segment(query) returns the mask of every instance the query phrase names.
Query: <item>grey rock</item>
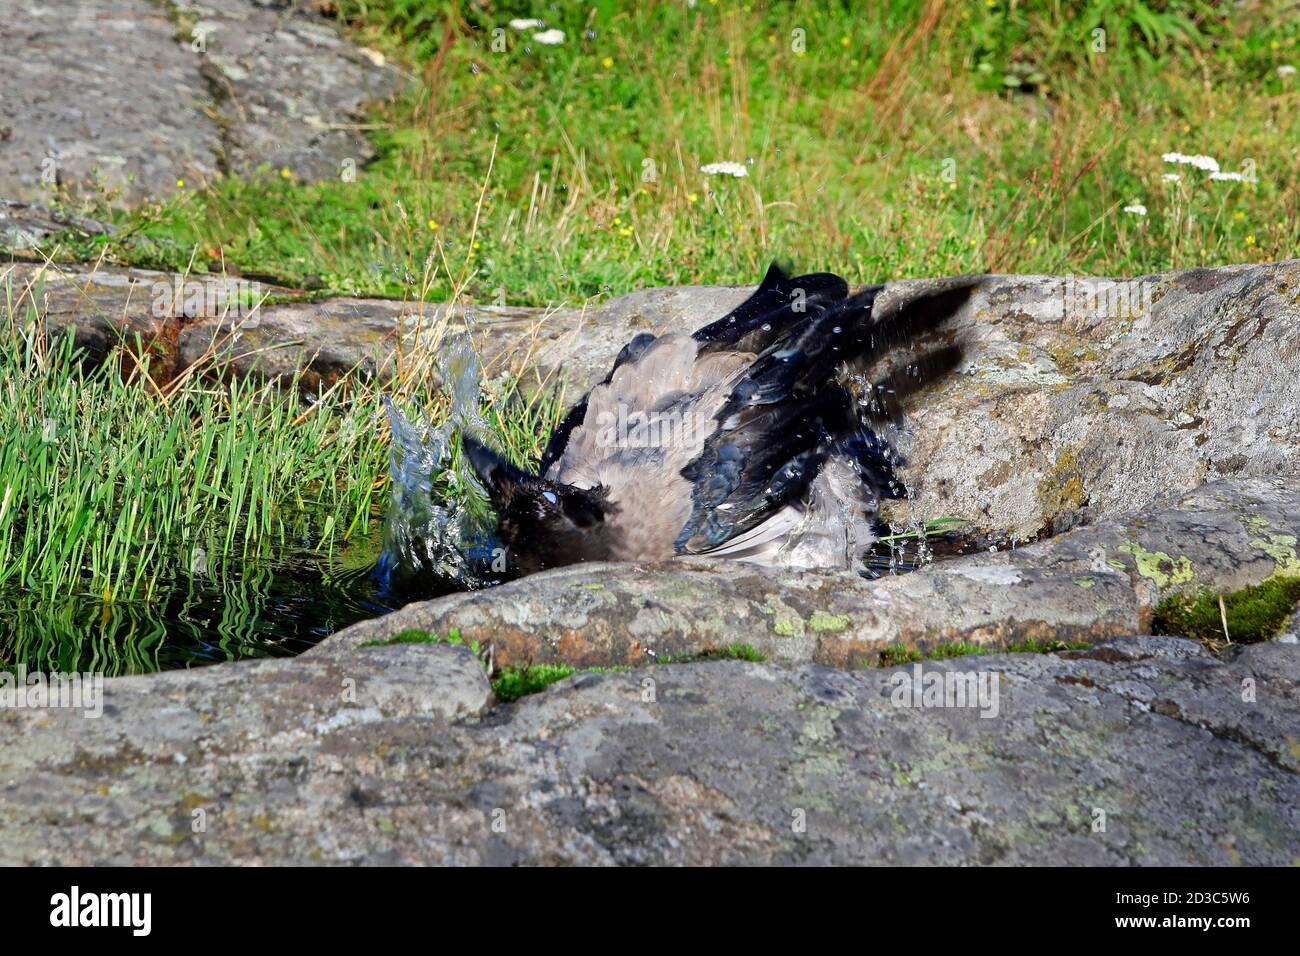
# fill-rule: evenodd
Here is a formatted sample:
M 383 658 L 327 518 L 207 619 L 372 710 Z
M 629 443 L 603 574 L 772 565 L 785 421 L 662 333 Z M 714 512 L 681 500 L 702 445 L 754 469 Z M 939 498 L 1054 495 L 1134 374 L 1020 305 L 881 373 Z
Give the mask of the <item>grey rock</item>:
M 976 561 L 958 561 L 923 572 L 869 582 L 848 573 L 774 574 L 736 562 L 675 561 L 658 564 L 585 564 L 545 572 L 489 591 L 471 592 L 411 605 L 389 615 L 357 624 L 331 636 L 307 653 L 326 655 L 413 629 L 444 636 L 457 628 L 463 637 L 490 647 L 498 665 L 566 662 L 587 667 L 631 665 L 715 651 L 736 644 L 748 644 L 764 655 L 783 661 L 809 661 L 851 667 L 878 661 L 882 652 L 963 642 L 998 646 L 1033 639 L 1086 641 L 1138 630 L 1140 614 L 1134 592 L 1123 575 L 1110 571 L 1040 571 L 1030 567 Z
M 0 59 L 0 198 L 47 204 L 59 188 L 76 197 L 92 195 L 129 204 L 172 192 L 180 179 L 193 188 L 223 173 L 245 173 L 267 164 L 305 179 L 338 177 L 347 161 L 359 168 L 373 153 L 357 125 L 365 104 L 391 96 L 402 77 L 375 52 L 360 50 L 340 37 L 332 23 L 310 8 L 236 0 L 209 5 L 182 1 L 158 3 L 147 0 L 81 0 L 67 7 L 33 0 L 0 0 L 0 46 L 21 53 Z M 31 245 L 49 232 L 29 226 L 0 233 L 0 240 L 11 246 Z
M 1300 368 L 1300 261 L 1263 266 L 1236 266 L 1117 280 L 999 277 L 991 278 L 956 332 L 968 350 L 963 373 L 918 402 L 903 445 L 919 468 L 908 474 L 912 509 L 923 515 L 959 515 L 1024 538 L 1131 511 L 1165 495 L 1229 476 L 1295 476 L 1300 465 L 1300 391 L 1293 386 Z
M 340 36 L 332 23 L 299 4 L 243 2 L 199 3 L 192 0 L 168 0 L 191 40 L 202 39 L 204 70 L 223 120 L 223 156 L 228 172 L 246 176 L 263 166 L 289 170 L 297 177 L 312 180 L 335 178 L 360 169 L 375 153 L 359 124 L 366 104 L 390 97 L 400 85 L 400 75 L 378 52 L 359 49 Z
M 1285 643 L 1294 644 L 1300 643 L 1300 606 L 1298 606 L 1276 639 L 1281 642 Z
M 702 316 L 720 316 L 744 299 L 751 290 L 744 286 L 652 289 L 621 296 L 590 310 L 410 302 L 383 299 L 343 298 L 270 304 L 249 315 L 225 315 L 210 309 L 181 336 L 179 354 L 181 365 L 195 361 L 215 338 L 230 335 L 229 353 L 241 371 L 285 378 L 304 368 L 328 381 L 357 368 L 372 376 L 392 367 L 400 338 L 405 355 L 438 349 L 448 332 L 469 332 L 489 371 L 506 369 L 524 372 L 533 383 L 566 384 L 571 394 L 578 395 L 605 376 L 612 361 L 626 342 L 646 328 L 694 328 Z M 251 351 L 259 354 L 257 361 L 237 357 Z
M 503 370 L 542 321 L 543 310 L 508 307 L 404 303 L 396 300 L 331 298 L 317 301 L 289 302 L 266 306 L 238 319 L 228 316 L 186 324 L 178 339 L 177 357 L 179 366 L 191 365 L 207 352 L 214 341 L 223 342 L 222 351 L 244 373 L 286 379 L 301 371 L 309 387 L 331 383 L 354 369 L 372 377 L 392 370 L 398 355 L 393 345 L 401 338 L 405 355 L 438 350 L 448 332 L 469 328 L 485 332 L 480 350 L 486 368 L 493 373 Z
M 202 112 L 211 104 L 211 92 L 200 71 L 200 58 L 177 41 L 176 28 L 162 5 L 144 0 L 82 0 L 66 5 L 33 0 L 0 0 L 0 44 L 10 53 L 0 58 L 0 197 L 44 202 L 56 184 L 74 192 L 106 190 L 132 200 L 172 191 L 178 178 L 196 183 L 213 178 L 219 169 L 220 135 L 216 124 Z
M 64 229 L 72 227 L 88 234 L 109 234 L 116 231 L 115 226 L 85 217 L 76 215 L 59 208 L 48 207 L 37 203 L 0 199 L 0 245 L 15 248 L 33 248 L 46 238 Z
M 658 564 L 583 564 L 533 575 L 488 591 L 468 592 L 410 605 L 384 617 L 358 623 L 328 638 L 307 654 L 329 654 L 413 628 L 444 636 L 455 627 L 465 639 L 491 646 L 498 664 L 569 662 L 588 667 L 646 663 L 657 658 L 699 654 L 742 642 L 775 659 L 853 667 L 877 661 L 883 652 L 905 647 L 928 651 L 945 644 L 964 643 L 1000 647 L 1032 641 L 1090 642 L 1149 629 L 1157 603 L 1172 595 L 1207 590 L 1224 594 L 1300 568 L 1295 546 L 1300 534 L 1300 487 L 1276 478 L 1217 482 L 1123 518 L 1105 520 L 1017 550 L 947 559 L 914 573 L 868 581 L 848 572 L 772 573 L 737 562 L 678 559 Z
M 921 664 L 920 678 L 983 681 L 985 707 L 900 706 L 917 667 L 848 672 L 807 664 L 716 662 L 575 675 L 517 704 L 481 711 L 474 691 L 459 722 L 425 712 L 444 686 L 437 668 L 450 665 L 457 686 L 469 687 L 477 662 L 463 649 L 424 645 L 363 649 L 346 656 L 217 666 L 186 674 L 110 680 L 104 717 L 94 720 L 59 711 L 0 711 L 7 746 L 0 753 L 0 863 L 20 863 L 857 864 L 1286 865 L 1300 856 L 1300 649 L 1275 643 L 1247 647 L 1225 662 L 1184 640 L 1136 636 L 1070 654 L 983 657 Z M 373 706 L 363 676 L 381 667 L 402 691 Z M 338 684 L 357 673 L 358 702 L 338 705 Z
M 687 326 L 702 314 L 700 303 L 724 312 L 749 294 L 747 288 L 655 289 L 620 297 L 593 311 L 506 306 L 427 303 L 365 298 L 310 299 L 304 292 L 238 276 L 182 275 L 147 270 L 63 265 L 55 267 L 17 262 L 5 271 L 16 290 L 39 285 L 48 329 L 75 327 L 79 344 L 100 355 L 122 332 L 139 333 L 178 371 L 207 355 L 215 343 L 239 373 L 284 378 L 305 371 L 308 385 L 330 382 L 354 369 L 373 376 L 391 368 L 399 350 L 407 355 L 437 349 L 448 332 L 469 331 L 489 371 L 525 370 L 534 382 L 567 383 L 574 394 L 603 378 L 620 347 L 647 325 L 645 308 L 652 303 L 662 324 Z

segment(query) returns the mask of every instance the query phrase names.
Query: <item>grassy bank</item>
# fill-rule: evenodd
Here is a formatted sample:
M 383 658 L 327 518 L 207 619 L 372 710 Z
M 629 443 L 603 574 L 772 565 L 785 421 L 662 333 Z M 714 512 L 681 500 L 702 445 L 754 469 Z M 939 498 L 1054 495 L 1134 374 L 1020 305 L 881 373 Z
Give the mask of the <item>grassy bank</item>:
M 172 198 L 120 215 L 124 235 L 100 244 L 68 234 L 57 240 L 64 251 L 168 268 L 234 266 L 351 292 L 446 298 L 449 281 L 424 288 L 418 279 L 428 258 L 468 264 L 467 298 L 543 305 L 571 302 L 660 283 L 753 281 L 773 254 L 865 280 L 986 270 L 1134 274 L 1174 267 L 1281 258 L 1300 255 L 1300 78 L 1284 68 L 1300 64 L 1300 17 L 1289 0 L 1256 0 L 1230 5 L 1188 0 L 1134 0 L 833 3 L 597 2 L 455 4 L 428 0 L 340 0 L 333 6 L 351 34 L 405 65 L 415 79 L 409 91 L 371 116 L 379 159 L 353 176 L 308 185 L 272 168 L 250 182 L 189 183 Z M 563 43 L 546 46 L 507 21 L 534 15 L 565 34 Z M 1226 179 L 1162 155 L 1213 157 Z M 705 175 L 701 165 L 738 162 L 747 176 Z
M 109 671 L 151 669 L 141 645 L 165 651 L 168 620 L 196 604 L 208 604 L 218 619 L 201 627 L 230 640 L 227 657 L 245 653 L 238 644 L 275 605 L 298 600 L 290 576 L 313 582 L 371 564 L 378 555 L 378 529 L 387 500 L 389 434 L 379 397 L 384 392 L 437 423 L 446 415 L 448 396 L 432 385 L 431 355 L 405 356 L 380 381 L 349 375 L 311 402 L 294 381 L 286 389 L 226 374 L 222 342 L 184 374 L 167 381 L 140 342 L 124 341 L 100 364 L 90 364 L 68 335 L 47 335 L 40 309 L 41 285 L 22 286 L 0 275 L 0 483 L 0 590 L 7 612 L 0 616 L 0 665 L 98 666 Z M 559 410 L 546 394 L 525 402 L 507 382 L 488 390 L 482 407 L 489 429 L 516 460 L 534 459 Z

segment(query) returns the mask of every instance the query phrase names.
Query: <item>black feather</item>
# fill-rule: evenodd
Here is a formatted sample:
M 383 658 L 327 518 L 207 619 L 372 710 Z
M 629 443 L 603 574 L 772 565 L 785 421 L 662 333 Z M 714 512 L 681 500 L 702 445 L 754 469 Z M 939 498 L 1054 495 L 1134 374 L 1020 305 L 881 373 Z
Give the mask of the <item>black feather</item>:
M 842 387 L 832 383 L 801 400 L 756 406 L 746 409 L 730 427 L 717 431 L 706 443 L 701 455 L 683 470 L 683 477 L 692 482 L 693 514 L 677 539 L 677 550 L 705 551 L 755 526 L 778 509 L 802 497 L 854 414 L 852 396 Z
M 779 508 L 802 499 L 824 463 L 833 455 L 849 459 L 876 499 L 904 497 L 906 490 L 894 471 L 901 462 L 890 446 L 868 425 L 871 420 L 895 421 L 900 399 L 961 360 L 959 348 L 940 349 L 911 364 L 910 377 L 887 378 L 883 385 L 892 392 L 874 415 L 833 378 L 850 362 L 866 365 L 894 348 L 934 332 L 970 296 L 974 281 L 917 296 L 879 320 L 872 313 L 882 286 L 872 286 L 826 307 L 799 323 L 793 323 L 759 355 L 717 416 L 718 430 L 707 440 L 701 454 L 681 472 L 692 484 L 692 514 L 677 540 L 677 551 L 706 551 L 759 524 Z
M 582 423 L 586 416 L 588 405 L 588 396 L 584 395 L 580 401 L 572 406 L 550 435 L 539 464 L 538 473 L 545 475 L 549 469 L 563 454 L 572 431 Z
M 777 263 L 773 263 L 756 291 L 741 304 L 718 320 L 696 331 L 693 336 L 701 344 L 701 353 L 719 350 L 761 352 L 773 342 L 786 336 L 792 326 L 805 323 L 848 295 L 848 285 L 841 277 L 828 273 L 817 273 L 791 278 Z
M 747 374 L 738 384 L 719 417 L 723 422 L 746 406 L 770 404 L 790 398 L 800 386 L 807 392 L 815 390 L 839 366 L 863 350 L 868 339 L 872 305 L 882 287 L 873 286 L 845 299 L 799 326 L 790 330 L 791 334 L 771 344 L 755 361 Z

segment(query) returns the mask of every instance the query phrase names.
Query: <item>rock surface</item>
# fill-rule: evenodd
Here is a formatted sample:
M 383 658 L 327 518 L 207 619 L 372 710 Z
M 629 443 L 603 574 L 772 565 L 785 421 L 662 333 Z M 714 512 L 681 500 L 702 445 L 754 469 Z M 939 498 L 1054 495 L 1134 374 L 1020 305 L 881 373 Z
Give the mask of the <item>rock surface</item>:
M 94 234 L 108 234 L 115 231 L 114 225 L 69 213 L 64 209 L 48 207 L 37 203 L 18 200 L 0 199 L 0 245 L 6 245 L 16 248 L 28 248 L 37 246 L 44 238 L 65 228 L 76 228 L 84 232 Z
M 0 59 L 0 199 L 47 202 L 57 189 L 131 203 L 172 192 L 181 179 L 192 187 L 223 173 L 246 173 L 266 164 L 308 180 L 339 175 L 345 162 L 362 165 L 374 152 L 355 125 L 364 105 L 394 93 L 400 78 L 376 53 L 359 50 L 342 40 L 328 20 L 298 5 L 267 4 L 244 0 L 202 5 L 185 0 L 80 0 L 67 6 L 34 0 L 0 0 L 0 47 L 21 53 Z M 19 225 L 0 217 L 0 245 L 29 246 L 59 226 L 32 215 Z
M 228 172 L 244 176 L 264 165 L 289 170 L 300 179 L 323 179 L 342 176 L 348 163 L 354 172 L 375 154 L 358 123 L 367 104 L 389 97 L 398 88 L 399 74 L 377 51 L 359 49 L 340 36 L 334 24 L 316 13 L 312 5 L 223 0 L 219 3 L 167 0 L 191 45 L 202 44 L 202 68 L 212 90 L 223 131 L 222 159 Z
M 749 294 L 747 288 L 709 287 L 647 290 L 616 298 L 601 308 L 585 310 L 408 302 L 387 299 L 345 298 L 313 299 L 301 291 L 238 276 L 182 275 L 148 270 L 13 262 L 2 272 L 17 293 L 38 287 L 48 328 L 76 327 L 79 343 L 99 355 L 125 330 L 161 346 L 177 369 L 194 363 L 218 341 L 239 372 L 286 378 L 306 369 L 310 378 L 331 381 L 357 367 L 372 375 L 391 368 L 398 352 L 436 349 L 447 331 L 470 331 L 489 370 L 523 364 L 541 381 L 558 382 L 562 375 L 576 395 L 604 376 L 613 358 L 629 338 L 646 329 L 694 328 L 697 317 L 722 315 Z
M 219 169 L 220 133 L 216 123 L 201 113 L 213 100 L 200 70 L 200 58 L 177 40 L 177 28 L 162 5 L 144 0 L 86 0 L 65 6 L 36 0 L 0 0 L 0 46 L 23 54 L 0 57 L 0 141 L 0 197 L 34 201 L 49 197 L 52 185 L 86 191 L 102 185 L 136 199 L 173 190 L 177 179 L 200 181 L 212 178 Z
M 1300 861 L 1300 648 L 1275 642 L 1242 649 L 1225 662 L 1183 639 L 1135 637 L 1072 653 L 969 658 L 890 669 L 847 672 L 811 665 L 716 662 L 575 675 L 515 704 L 491 709 L 477 661 L 462 647 L 414 645 L 358 649 L 345 655 L 244 663 L 108 682 L 104 716 L 92 720 L 70 711 L 0 710 L 6 746 L 0 752 L 0 863 L 257 863 L 650 864 L 1293 864 Z M 925 675 L 975 680 L 986 692 L 981 706 L 932 706 L 902 697 L 918 666 Z
M 1176 493 L 1227 476 L 1295 476 L 1300 468 L 1300 390 L 1294 386 L 1300 369 L 1300 260 L 1276 264 L 1172 273 L 1126 281 L 999 278 L 986 285 L 987 304 L 977 302 L 958 333 L 969 351 L 963 374 L 920 402 L 910 422 L 907 450 L 924 471 L 924 479 L 911 482 L 921 513 L 961 515 L 1024 537 L 1138 509 L 1169 491 Z
M 746 643 L 773 659 L 855 667 L 878 661 L 882 652 L 907 647 L 929 652 L 944 644 L 963 643 L 1002 647 L 1033 641 L 1088 642 L 1147 630 L 1159 601 L 1177 593 L 1230 593 L 1276 574 L 1300 574 L 1300 487 L 1274 478 L 1215 483 L 1121 519 L 1108 520 L 1015 550 L 943 560 L 914 573 L 868 581 L 850 573 L 771 573 L 736 562 L 675 559 L 658 565 L 608 564 L 577 565 L 527 577 L 488 591 L 468 592 L 414 605 L 343 630 L 307 653 L 328 654 L 414 629 L 445 636 L 455 627 L 463 637 L 492 647 L 496 664 L 566 662 L 586 667 L 638 664 Z

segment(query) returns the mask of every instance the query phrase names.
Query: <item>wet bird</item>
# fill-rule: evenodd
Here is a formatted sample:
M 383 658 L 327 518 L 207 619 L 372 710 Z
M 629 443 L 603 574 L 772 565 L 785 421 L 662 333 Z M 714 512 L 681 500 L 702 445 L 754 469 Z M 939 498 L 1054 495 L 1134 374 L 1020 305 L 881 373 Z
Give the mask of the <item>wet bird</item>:
M 880 316 L 873 309 L 883 286 L 870 286 L 851 295 L 845 280 L 828 272 L 792 277 L 774 263 L 755 292 L 734 310 L 690 335 L 641 333 L 621 350 L 610 373 L 567 413 L 550 438 L 536 475 L 519 468 L 467 434 L 462 448 L 490 497 L 497 516 L 497 534 L 513 570 L 524 573 L 585 561 L 652 560 L 688 555 L 733 559 L 786 568 L 862 568 L 862 555 L 875 539 L 881 502 L 907 496 L 895 470 L 901 460 L 883 435 L 901 420 L 900 400 L 956 366 L 962 357 L 958 345 L 940 343 L 943 322 L 967 300 L 975 282 L 966 278 L 923 294 Z

